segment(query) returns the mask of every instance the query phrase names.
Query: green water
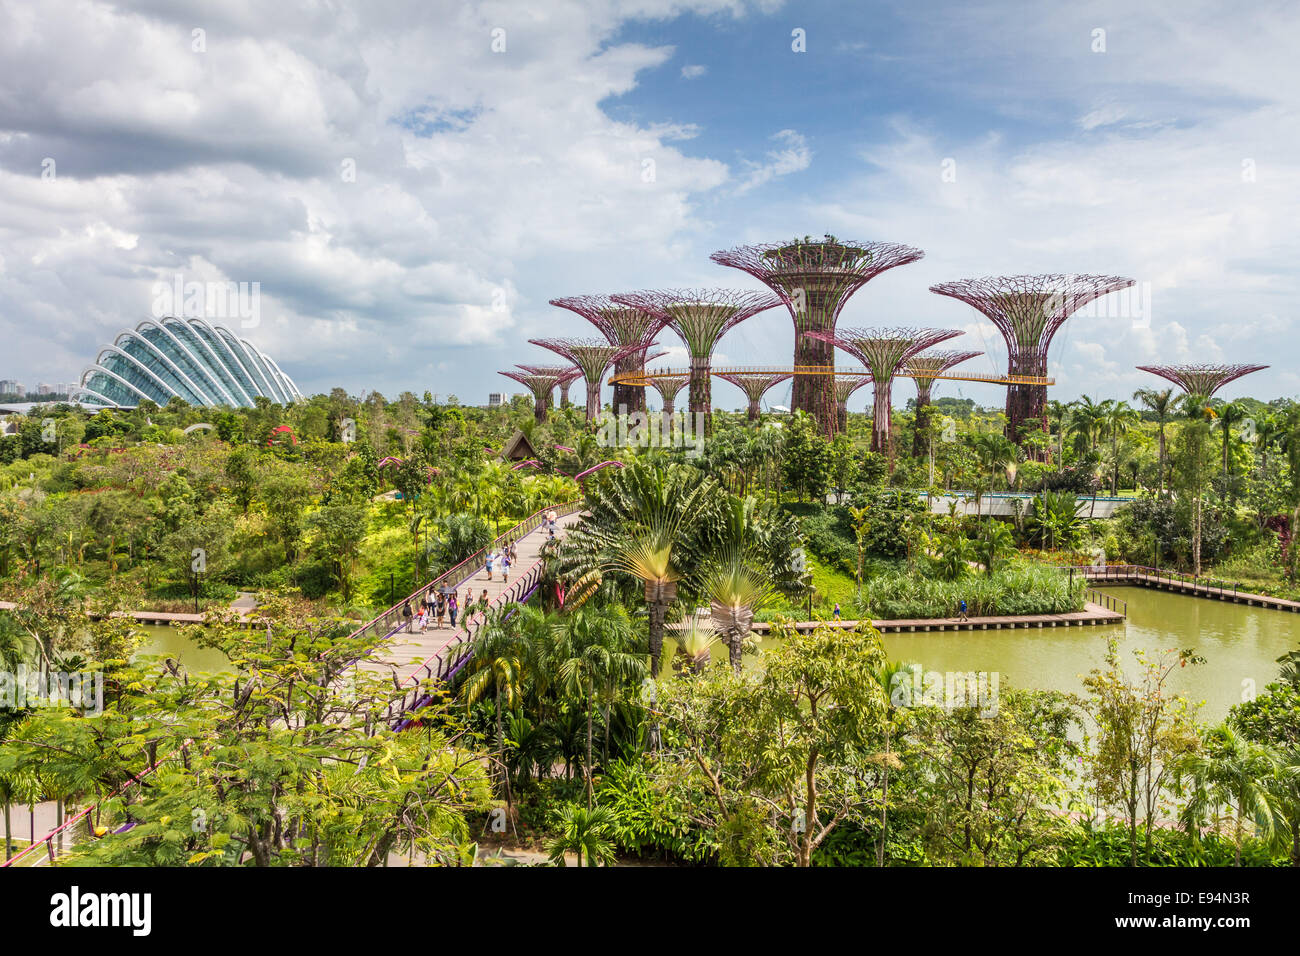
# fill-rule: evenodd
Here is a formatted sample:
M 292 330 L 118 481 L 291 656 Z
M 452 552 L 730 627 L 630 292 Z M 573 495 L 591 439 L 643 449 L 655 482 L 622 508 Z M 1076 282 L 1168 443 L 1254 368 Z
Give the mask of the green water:
M 176 658 L 190 673 L 231 671 L 231 667 L 228 659 L 223 652 L 217 649 L 197 647 L 182 636 L 182 629 L 168 626 L 141 625 L 139 629 L 146 634 L 145 642 L 138 651 L 136 655 L 161 655 Z
M 1192 702 L 1204 702 L 1199 715 L 1203 721 L 1217 722 L 1253 688 L 1260 693 L 1278 675 L 1277 657 L 1300 646 L 1300 614 L 1190 597 L 1138 587 L 1117 587 L 1106 592 L 1128 602 L 1128 621 L 1121 626 L 901 633 L 882 636 L 890 659 L 918 662 L 927 670 L 965 672 L 973 671 L 998 672 L 1000 684 L 1083 693 L 1081 677 L 1101 664 L 1109 636 L 1118 636 L 1125 662 L 1132 662 L 1131 650 L 1139 647 L 1151 654 L 1166 648 L 1193 648 L 1207 663 L 1177 670 L 1170 679 L 1171 690 L 1184 693 Z
M 1106 592 L 1128 602 L 1128 621 L 1121 626 L 900 633 L 883 636 L 890 659 L 917 662 L 927 671 L 998 672 L 1000 684 L 1082 693 L 1081 677 L 1101 663 L 1109 636 L 1119 636 L 1122 652 L 1129 663 L 1134 647 L 1151 653 L 1167 648 L 1193 648 L 1207 663 L 1177 670 L 1169 682 L 1172 690 L 1185 693 L 1192 702 L 1202 701 L 1201 720 L 1217 722 L 1252 689 L 1260 692 L 1278 673 L 1277 657 L 1300 646 L 1300 615 L 1134 587 L 1119 587 Z M 164 654 L 177 658 L 192 672 L 230 670 L 229 662 L 219 650 L 195 647 L 181 637 L 180 628 L 143 626 L 148 639 L 140 654 Z M 665 671 L 676 647 L 671 637 L 664 642 Z M 726 662 L 726 647 L 720 644 L 713 649 L 712 660 Z M 776 643 L 768 637 L 759 644 L 769 649 Z M 747 655 L 746 666 L 753 666 L 758 659 Z

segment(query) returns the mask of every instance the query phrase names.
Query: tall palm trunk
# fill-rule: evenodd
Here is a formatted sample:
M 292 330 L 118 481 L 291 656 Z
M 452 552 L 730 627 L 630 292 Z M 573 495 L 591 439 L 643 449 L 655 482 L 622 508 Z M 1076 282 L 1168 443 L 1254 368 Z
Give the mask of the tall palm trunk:
M 1165 486 L 1166 437 L 1165 433 L 1164 422 L 1162 421 L 1159 427 L 1159 452 L 1158 471 L 1159 493 L 1161 497 L 1163 497 Z
M 586 779 L 587 809 L 591 812 L 593 799 L 592 774 L 593 711 L 593 687 L 591 678 L 589 676 L 588 682 L 586 757 L 585 773 Z
M 649 652 L 651 660 L 651 677 L 658 677 L 661 659 L 667 606 L 675 598 L 677 587 L 675 581 L 650 580 L 645 582 L 645 598 L 647 602 L 649 614 Z

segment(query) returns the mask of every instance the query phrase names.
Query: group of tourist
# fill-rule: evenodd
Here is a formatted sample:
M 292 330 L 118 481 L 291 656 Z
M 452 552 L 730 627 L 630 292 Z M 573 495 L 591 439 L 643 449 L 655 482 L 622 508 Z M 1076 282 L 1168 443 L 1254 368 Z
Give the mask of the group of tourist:
M 413 610 L 409 599 L 403 606 L 402 612 L 408 632 L 414 633 L 418 627 L 419 632 L 425 632 L 431 623 L 435 628 L 444 628 L 448 620 L 452 628 L 456 627 L 460 607 L 460 603 L 454 590 L 449 592 L 444 588 L 436 592 L 430 591 L 420 598 L 417 610 Z M 470 596 L 467 591 L 467 603 Z
M 404 603 L 401 613 L 408 633 L 425 632 L 430 625 L 436 628 L 443 628 L 448 620 L 453 630 L 457 625 L 458 616 L 463 612 L 463 619 L 466 623 L 475 612 L 485 613 L 490 602 L 487 588 L 483 588 L 478 599 L 474 598 L 472 585 L 467 587 L 462 600 L 458 600 L 455 590 L 440 589 L 436 592 L 430 591 L 420 598 L 417 608 L 413 608 L 410 599 Z M 509 582 L 510 569 L 518 560 L 517 549 L 513 542 L 500 549 L 494 547 L 485 558 L 486 580 L 494 581 L 494 573 L 499 570 L 503 584 Z M 543 515 L 543 527 L 552 541 L 556 537 L 557 517 L 553 510 Z
M 510 568 L 517 560 L 517 552 L 514 544 L 510 543 L 502 550 L 495 549 L 488 553 L 485 562 L 487 580 L 493 580 L 494 567 L 501 571 L 501 581 L 508 583 Z

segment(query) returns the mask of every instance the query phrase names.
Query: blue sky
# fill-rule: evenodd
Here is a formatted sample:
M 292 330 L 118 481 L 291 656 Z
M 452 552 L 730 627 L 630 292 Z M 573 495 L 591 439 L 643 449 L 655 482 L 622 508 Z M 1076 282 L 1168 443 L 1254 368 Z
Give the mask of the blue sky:
M 1300 219 L 1300 131 L 1293 38 L 1300 33 L 1300 10 L 1285 3 L 790 3 L 731 0 L 559 0 L 536 7 L 506 2 L 283 3 L 50 0 L 0 9 L 0 325 L 11 348 L 3 376 L 34 382 L 69 380 L 118 329 L 149 317 L 156 282 L 260 282 L 259 320 L 242 330 L 309 390 L 429 391 L 481 403 L 489 391 L 514 389 L 496 370 L 550 359 L 528 337 L 590 334 L 580 319 L 545 304 L 550 297 L 646 287 L 756 284 L 707 260 L 718 247 L 809 234 L 904 242 L 926 249 L 926 259 L 876 278 L 849 303 L 841 325 L 954 326 L 967 334 L 950 345 L 990 351 L 969 366 L 992 370 L 1002 361 L 993 329 L 970 309 L 926 291 L 935 282 L 999 273 L 1094 272 L 1133 277 L 1140 295 L 1119 314 L 1080 315 L 1067 324 L 1052 353 L 1057 396 L 1124 396 L 1153 381 L 1133 366 L 1158 361 L 1263 361 L 1274 367 L 1228 388 L 1228 394 L 1295 395 L 1296 220 Z M 743 323 L 719 345 L 718 362 L 788 364 L 793 340 L 788 316 L 777 309 Z M 962 394 L 1000 405 L 997 387 L 965 385 Z M 740 407 L 740 392 L 719 381 L 714 401 Z M 793 29 L 805 30 L 806 53 L 791 51 Z

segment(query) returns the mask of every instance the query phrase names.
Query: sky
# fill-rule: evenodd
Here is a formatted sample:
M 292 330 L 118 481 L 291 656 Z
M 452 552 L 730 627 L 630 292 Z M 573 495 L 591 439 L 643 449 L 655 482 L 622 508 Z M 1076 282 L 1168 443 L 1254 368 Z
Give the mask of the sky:
M 840 327 L 915 326 L 963 329 L 945 347 L 985 350 L 964 367 L 982 374 L 1005 370 L 1005 347 L 989 322 L 960 302 L 928 292 L 933 283 L 995 274 L 1096 273 L 1134 278 L 1135 295 L 1110 297 L 1067 322 L 1050 352 L 1055 398 L 1120 397 L 1161 382 L 1137 364 L 1222 361 L 1270 364 L 1220 393 L 1268 398 L 1300 394 L 1296 310 L 1300 248 L 1299 4 L 1209 2 L 782 3 L 777 0 L 547 0 L 543 2 L 168 0 L 29 0 L 0 7 L 0 378 L 70 382 L 118 332 L 158 313 L 174 283 L 249 283 L 256 308 L 207 312 L 270 354 L 304 391 L 430 392 L 482 405 L 490 392 L 520 390 L 497 370 L 558 360 L 528 338 L 596 334 L 580 317 L 547 304 L 552 297 L 656 287 L 760 287 L 754 278 L 709 262 L 715 249 L 807 235 L 907 243 L 925 250 L 925 259 L 881 274 L 849 300 Z M 783 307 L 741 322 L 718 346 L 714 364 L 790 364 L 794 329 Z M 1005 393 L 995 385 L 943 382 L 934 392 L 1000 406 Z M 715 381 L 715 407 L 744 407 L 739 389 Z M 684 365 L 681 343 L 665 331 L 666 364 Z

